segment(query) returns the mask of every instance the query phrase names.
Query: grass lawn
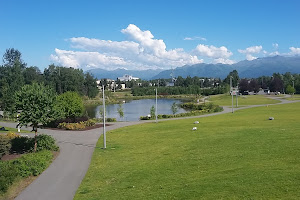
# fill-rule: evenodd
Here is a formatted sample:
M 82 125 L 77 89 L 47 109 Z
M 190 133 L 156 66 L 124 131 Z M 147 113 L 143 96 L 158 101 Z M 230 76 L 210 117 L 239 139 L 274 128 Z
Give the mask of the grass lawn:
M 101 149 L 103 138 L 100 138 L 93 155 L 91 164 L 88 171 L 75 196 L 77 200 L 110 199 L 300 199 L 300 103 L 277 105 L 242 110 L 227 114 L 203 118 L 159 122 L 158 124 L 150 123 L 127 127 L 112 131 L 107 134 L 107 150 Z M 198 127 L 198 131 L 191 131 L 194 126 Z M 192 124 L 196 119 L 200 124 Z M 269 117 L 275 117 L 272 121 L 268 120 Z
M 243 96 L 238 96 L 238 106 L 252 105 L 271 104 L 279 103 L 281 101 L 270 99 L 263 95 L 245 95 Z M 223 95 L 212 95 L 208 100 L 216 104 L 216 105 L 225 106 L 231 106 L 232 102 L 232 98 L 230 95 L 226 94 L 227 95 L 221 94 Z M 236 105 L 236 96 L 234 96 L 233 98 L 233 102 L 234 108 Z
M 18 129 L 14 128 L 5 127 L 5 129 L 8 131 L 4 131 L 0 130 L 0 133 L 4 133 L 5 134 L 11 132 L 19 134 L 18 131 Z M 20 130 L 21 132 L 19 133 L 33 133 L 35 132 L 31 132 L 26 130 Z
M 298 94 L 293 95 L 292 97 L 288 98 L 285 99 L 290 100 L 292 101 L 295 100 L 300 100 L 300 95 Z

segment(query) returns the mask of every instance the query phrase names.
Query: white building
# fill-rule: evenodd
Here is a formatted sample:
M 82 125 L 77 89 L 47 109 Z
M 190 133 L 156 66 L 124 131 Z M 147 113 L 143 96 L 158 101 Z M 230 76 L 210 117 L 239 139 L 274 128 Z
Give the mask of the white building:
M 123 81 L 129 81 L 134 80 L 138 80 L 139 78 L 131 76 L 133 75 L 128 75 L 126 74 L 122 77 L 118 77 L 118 80 Z

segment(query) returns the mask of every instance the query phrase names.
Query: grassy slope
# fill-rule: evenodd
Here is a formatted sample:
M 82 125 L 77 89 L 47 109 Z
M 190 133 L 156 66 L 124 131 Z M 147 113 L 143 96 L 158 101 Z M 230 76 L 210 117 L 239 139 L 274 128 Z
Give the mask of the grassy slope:
M 271 99 L 266 97 L 262 95 L 245 95 L 243 96 L 239 96 L 238 99 L 238 106 L 252 105 L 271 104 L 279 103 L 281 101 Z M 229 95 L 212 95 L 214 96 L 210 96 L 210 97 L 208 100 L 216 104 L 216 105 L 227 106 L 231 106 L 232 97 Z M 236 96 L 234 96 L 233 101 L 234 108 L 236 105 Z
M 127 127 L 109 132 L 107 136 L 107 150 L 95 149 L 91 165 L 86 176 L 76 194 L 75 199 L 201 199 L 300 199 L 300 181 L 300 103 L 271 106 L 243 110 L 228 114 L 204 118 L 170 121 Z M 199 129 L 194 132 L 190 130 L 196 125 Z M 102 137 L 96 146 L 102 147 Z M 275 117 L 274 121 L 267 120 L 271 116 Z M 192 124 L 197 119 L 201 124 Z

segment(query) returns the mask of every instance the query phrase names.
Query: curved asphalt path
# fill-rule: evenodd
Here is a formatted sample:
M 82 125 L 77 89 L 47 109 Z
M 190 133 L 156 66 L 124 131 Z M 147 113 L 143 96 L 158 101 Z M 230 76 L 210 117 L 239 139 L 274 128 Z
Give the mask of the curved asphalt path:
M 94 149 L 99 138 L 103 132 L 102 128 L 85 131 L 69 131 L 42 129 L 38 129 L 39 133 L 51 135 L 55 138 L 60 148 L 60 154 L 44 172 L 24 190 L 19 195 L 16 199 L 17 200 L 72 200 L 78 188 L 88 169 Z M 144 123 L 153 123 L 153 121 L 140 121 L 136 122 L 118 122 L 107 126 L 107 131 L 127 126 Z M 186 117 L 184 118 L 199 118 L 233 112 L 232 111 L 231 107 L 225 107 L 222 112 L 198 116 Z M 271 98 L 281 100 L 280 104 L 298 102 L 300 101 L 290 101 L 275 97 L 269 97 Z M 15 123 L 0 122 L 0 126 L 15 127 Z M 236 110 L 262 106 L 267 106 L 265 105 L 254 105 L 252 106 L 247 106 L 233 109 Z M 168 119 L 160 120 L 158 121 L 173 120 L 177 120 L 182 118 Z

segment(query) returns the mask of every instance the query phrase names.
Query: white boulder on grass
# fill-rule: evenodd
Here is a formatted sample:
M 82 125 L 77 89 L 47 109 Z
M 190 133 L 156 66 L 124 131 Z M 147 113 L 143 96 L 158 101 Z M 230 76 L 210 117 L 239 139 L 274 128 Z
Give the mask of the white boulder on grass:
M 197 127 L 193 127 L 192 129 L 193 131 L 197 130 Z

